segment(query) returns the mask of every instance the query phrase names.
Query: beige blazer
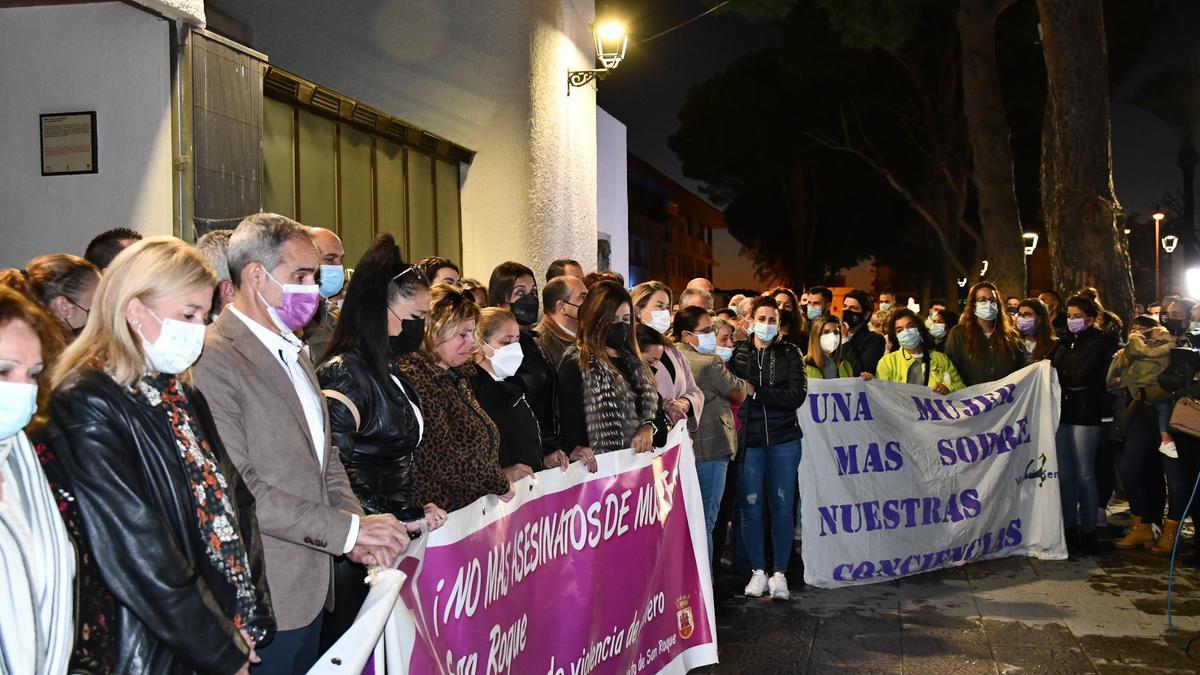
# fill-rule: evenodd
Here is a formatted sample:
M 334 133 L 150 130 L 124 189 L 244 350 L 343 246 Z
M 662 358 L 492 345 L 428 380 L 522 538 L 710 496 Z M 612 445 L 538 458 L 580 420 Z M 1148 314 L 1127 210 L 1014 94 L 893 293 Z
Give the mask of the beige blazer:
M 237 316 L 227 310 L 207 329 L 203 353 L 193 370 L 195 383 L 208 400 L 220 437 L 254 497 L 264 551 L 266 570 L 279 631 L 300 628 L 311 623 L 322 609 L 333 607 L 332 567 L 334 557 L 342 554 L 352 523 L 351 515 L 364 513 L 352 491 L 342 463 L 330 443 L 328 415 L 325 411 L 325 436 L 320 450 L 325 456 L 324 469 L 318 463 L 302 406 L 284 366 Z M 320 390 L 311 361 L 302 351 L 299 359 L 315 390 Z

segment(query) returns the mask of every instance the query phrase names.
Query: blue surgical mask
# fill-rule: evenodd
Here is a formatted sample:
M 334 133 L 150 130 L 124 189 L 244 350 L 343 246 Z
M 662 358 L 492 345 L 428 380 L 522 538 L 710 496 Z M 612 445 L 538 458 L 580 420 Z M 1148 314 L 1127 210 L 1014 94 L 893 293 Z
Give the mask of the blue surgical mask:
M 699 353 L 705 354 L 709 354 L 713 352 L 716 346 L 716 334 L 712 332 L 696 334 L 698 341 L 696 349 Z
M 727 363 L 732 358 L 733 348 L 719 345 L 714 348 L 714 353 L 720 357 L 722 361 Z
M 936 339 L 942 339 L 946 334 L 946 325 L 943 323 L 934 323 L 927 326 L 932 336 Z
M 6 439 L 15 435 L 27 426 L 36 411 L 38 389 L 37 384 L 9 382 L 0 382 L 0 439 Z
M 815 320 L 821 317 L 823 313 L 823 306 L 815 306 L 810 304 L 806 310 L 806 314 L 807 318 L 811 321 Z
M 320 267 L 320 273 L 319 290 L 321 297 L 328 299 L 340 293 L 343 287 L 345 278 L 345 270 L 343 266 L 339 265 L 326 265 L 322 264 Z
M 921 344 L 921 338 L 919 330 L 915 327 L 911 327 L 900 331 L 897 335 L 897 340 L 900 346 L 905 349 L 911 350 Z
M 975 316 L 986 321 L 994 321 L 998 315 L 998 303 L 991 301 L 978 301 L 975 306 Z
M 778 324 L 769 324 L 760 322 L 756 322 L 753 327 L 754 334 L 762 343 L 769 343 L 773 341 L 778 334 L 779 328 Z

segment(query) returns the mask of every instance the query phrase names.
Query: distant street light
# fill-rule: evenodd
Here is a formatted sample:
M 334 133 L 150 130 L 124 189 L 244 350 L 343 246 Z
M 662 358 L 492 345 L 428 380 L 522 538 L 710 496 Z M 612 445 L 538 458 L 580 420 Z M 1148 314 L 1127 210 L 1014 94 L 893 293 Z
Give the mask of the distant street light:
M 957 285 L 961 288 L 965 287 L 968 281 L 966 277 L 961 276 L 957 278 Z
M 1160 260 L 1160 255 L 1157 247 L 1155 247 L 1155 296 L 1156 300 L 1161 298 L 1161 283 Z M 1155 225 L 1155 241 L 1160 241 L 1160 228 L 1162 220 L 1166 217 L 1165 213 L 1160 210 L 1156 210 L 1152 215 Z M 1177 237 L 1176 242 L 1172 244 L 1170 250 L 1167 250 L 1168 253 L 1172 252 L 1177 242 Z M 1162 239 L 1164 249 L 1166 249 L 1166 239 Z
M 1027 256 L 1031 256 L 1036 248 L 1039 240 L 1039 235 L 1035 232 L 1027 232 L 1022 235 L 1025 242 L 1024 253 Z
M 1179 238 L 1174 235 L 1169 235 L 1162 238 L 1161 242 L 1163 251 L 1169 254 L 1175 250 L 1179 242 Z
M 583 86 L 594 80 L 604 79 L 609 73 L 619 65 L 624 58 L 629 39 L 627 29 L 623 23 L 613 20 L 607 20 L 594 25 L 593 30 L 596 58 L 602 67 L 598 69 L 568 71 L 568 96 L 572 87 L 578 87 Z

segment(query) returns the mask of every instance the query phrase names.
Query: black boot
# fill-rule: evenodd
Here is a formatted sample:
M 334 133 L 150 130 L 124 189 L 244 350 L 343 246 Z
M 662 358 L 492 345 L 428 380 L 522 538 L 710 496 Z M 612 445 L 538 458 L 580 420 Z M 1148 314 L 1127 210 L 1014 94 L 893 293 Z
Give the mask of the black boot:
M 1079 552 L 1084 555 L 1094 555 L 1099 552 L 1098 536 L 1096 531 L 1089 532 L 1085 531 L 1080 531 L 1080 538 Z
M 1064 534 L 1065 542 L 1067 547 L 1069 556 L 1074 557 L 1080 553 L 1079 532 L 1079 528 L 1075 526 L 1065 527 Z

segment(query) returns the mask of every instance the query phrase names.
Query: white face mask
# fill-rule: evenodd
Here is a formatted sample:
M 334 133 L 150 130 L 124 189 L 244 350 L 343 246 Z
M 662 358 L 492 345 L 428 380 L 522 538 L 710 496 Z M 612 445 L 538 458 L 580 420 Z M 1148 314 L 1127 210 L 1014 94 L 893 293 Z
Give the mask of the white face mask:
M 712 353 L 716 346 L 716 333 L 709 333 L 697 334 L 698 343 L 696 349 L 699 353 L 706 354 Z
M 198 358 L 202 351 L 205 335 L 205 325 L 185 322 L 169 318 L 164 320 L 159 318 L 155 313 L 147 308 L 148 313 L 160 323 L 160 334 L 154 342 L 149 342 L 138 328 L 134 327 L 142 341 L 142 346 L 147 362 L 157 372 L 165 374 L 178 374 L 188 369 Z
M 651 320 L 648 325 L 659 333 L 665 333 L 670 326 L 670 312 L 667 310 L 655 310 L 651 312 Z
M 825 354 L 831 354 L 841 345 L 841 336 L 835 332 L 822 334 L 819 339 L 820 347 Z
M 517 372 L 523 360 L 523 351 L 519 342 L 515 342 L 496 349 L 489 346 L 489 349 L 493 349 L 493 354 L 487 359 L 491 362 L 495 376 L 502 379 L 510 377 Z
M 30 383 L 0 382 L 0 439 L 4 439 L 14 436 L 28 425 L 36 411 L 38 386 Z
M 719 345 L 714 348 L 714 352 L 720 357 L 722 361 L 727 363 L 732 356 L 733 351 L 733 347 L 721 346 Z

